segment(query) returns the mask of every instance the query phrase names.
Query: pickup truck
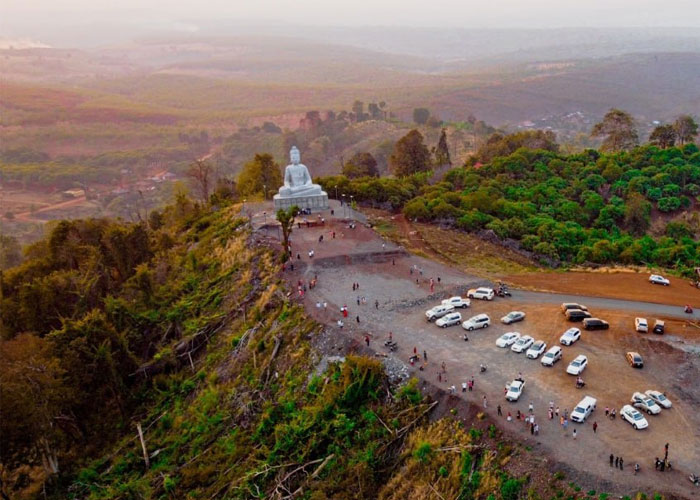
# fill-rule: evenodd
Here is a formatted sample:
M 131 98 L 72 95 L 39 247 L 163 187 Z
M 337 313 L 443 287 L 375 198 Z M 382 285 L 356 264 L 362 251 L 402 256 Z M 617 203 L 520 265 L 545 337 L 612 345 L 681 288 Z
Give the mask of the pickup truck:
M 427 321 L 431 322 L 453 311 L 454 311 L 454 306 L 450 305 L 441 304 L 430 309 L 425 313 Z
M 466 308 L 470 306 L 470 299 L 466 298 L 463 298 L 459 296 L 455 296 L 450 298 L 442 300 L 442 305 L 450 305 L 456 308 Z

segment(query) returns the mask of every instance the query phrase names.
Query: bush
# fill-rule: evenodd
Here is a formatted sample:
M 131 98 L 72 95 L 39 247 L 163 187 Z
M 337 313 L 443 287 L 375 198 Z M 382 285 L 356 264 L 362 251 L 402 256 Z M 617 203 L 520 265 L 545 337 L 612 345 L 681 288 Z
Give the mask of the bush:
M 501 493 L 503 500 L 517 500 L 523 483 L 519 480 L 514 478 L 510 478 L 503 482 L 501 486 Z
M 681 205 L 681 200 L 677 197 L 673 196 L 671 197 L 664 197 L 658 200 L 657 206 L 660 211 L 665 212 L 671 212 L 679 209 Z

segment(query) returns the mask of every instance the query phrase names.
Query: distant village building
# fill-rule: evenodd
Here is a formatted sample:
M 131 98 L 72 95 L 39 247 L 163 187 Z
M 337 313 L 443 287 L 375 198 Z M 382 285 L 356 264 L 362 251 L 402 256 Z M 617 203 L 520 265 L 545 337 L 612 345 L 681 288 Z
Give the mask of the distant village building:
M 74 198 L 79 198 L 85 196 L 85 191 L 82 189 L 74 188 L 76 189 L 72 189 L 66 190 L 62 192 L 62 196 L 65 198 L 73 199 Z

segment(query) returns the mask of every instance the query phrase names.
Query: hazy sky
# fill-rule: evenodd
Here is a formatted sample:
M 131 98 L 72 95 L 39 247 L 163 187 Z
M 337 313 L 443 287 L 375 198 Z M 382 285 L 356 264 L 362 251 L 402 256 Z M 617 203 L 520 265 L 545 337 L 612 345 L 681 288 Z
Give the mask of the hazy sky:
M 479 27 L 487 28 L 528 27 L 598 27 L 625 26 L 646 27 L 669 26 L 700 26 L 700 0 L 431 0 L 200 0 L 193 2 L 166 0 L 0 0 L 0 29 L 15 31 L 12 27 L 39 25 L 53 22 L 64 23 L 68 20 L 76 24 L 90 20 L 150 23 L 192 22 L 194 28 L 197 19 L 218 19 L 262 22 L 322 25 L 373 25 Z

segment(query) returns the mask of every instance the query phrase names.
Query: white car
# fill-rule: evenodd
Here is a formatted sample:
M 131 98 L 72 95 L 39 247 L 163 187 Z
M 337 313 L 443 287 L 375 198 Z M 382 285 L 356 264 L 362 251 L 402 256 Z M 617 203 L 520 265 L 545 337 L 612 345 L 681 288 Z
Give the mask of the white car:
M 632 405 L 636 408 L 644 411 L 648 414 L 658 414 L 661 412 L 661 408 L 649 397 L 645 394 L 639 392 L 635 392 L 632 396 L 631 401 Z
M 672 408 L 672 402 L 662 393 L 658 391 L 654 390 L 648 390 L 644 393 L 653 400 L 660 406 L 666 409 Z
M 536 359 L 546 351 L 547 345 L 544 341 L 539 340 L 534 343 L 526 352 L 526 357 L 532 359 Z
M 596 408 L 597 400 L 590 396 L 585 396 L 575 407 L 571 414 L 571 421 L 582 423 Z
M 445 328 L 456 325 L 460 324 L 462 321 L 462 315 L 458 312 L 453 312 L 448 314 L 438 319 L 435 323 L 438 327 Z
M 630 405 L 626 405 L 621 409 L 620 414 L 622 419 L 628 422 L 637 430 L 644 429 L 648 427 L 648 422 L 641 413 Z
M 564 332 L 560 338 L 560 343 L 564 345 L 570 346 L 575 342 L 580 339 L 581 334 L 580 329 L 576 328 L 570 328 Z
M 507 391 L 505 396 L 506 400 L 514 402 L 519 399 L 523 391 L 525 383 L 523 380 L 514 380 L 506 386 Z
M 651 275 L 649 278 L 649 282 L 653 284 L 658 284 L 666 286 L 670 286 L 670 281 L 662 276 L 658 275 Z
M 480 314 L 470 318 L 461 324 L 465 330 L 472 331 L 476 329 L 483 328 L 490 326 L 490 319 L 488 315 L 484 314 Z
M 542 366 L 553 366 L 556 362 L 562 358 L 562 349 L 558 346 L 552 346 L 543 356 L 541 362 Z
M 521 336 L 521 334 L 517 332 L 507 332 L 496 340 L 496 346 L 503 348 L 508 347 L 515 343 Z
M 636 317 L 635 320 L 635 330 L 638 332 L 647 333 L 648 331 L 648 324 L 646 318 Z
M 441 304 L 430 309 L 425 313 L 426 319 L 430 322 L 435 320 L 449 313 L 454 311 L 454 307 L 450 305 L 445 305 Z
M 505 324 L 511 324 L 515 322 L 521 321 L 525 319 L 525 313 L 520 311 L 512 311 L 505 316 L 501 318 L 501 322 Z
M 520 353 L 527 350 L 534 342 L 534 338 L 528 335 L 524 335 L 519 339 L 511 346 L 511 350 L 515 352 Z
M 442 305 L 450 305 L 455 308 L 466 308 L 470 306 L 470 300 L 467 298 L 463 298 L 459 296 L 455 296 L 448 299 L 442 300 Z
M 489 300 L 493 300 L 495 294 L 493 289 L 485 287 L 481 287 L 474 289 L 470 289 L 467 294 L 468 298 L 473 299 Z
M 570 363 L 567 368 L 566 372 L 571 375 L 579 375 L 583 372 L 587 365 L 587 357 L 584 355 L 579 355 L 572 361 Z

